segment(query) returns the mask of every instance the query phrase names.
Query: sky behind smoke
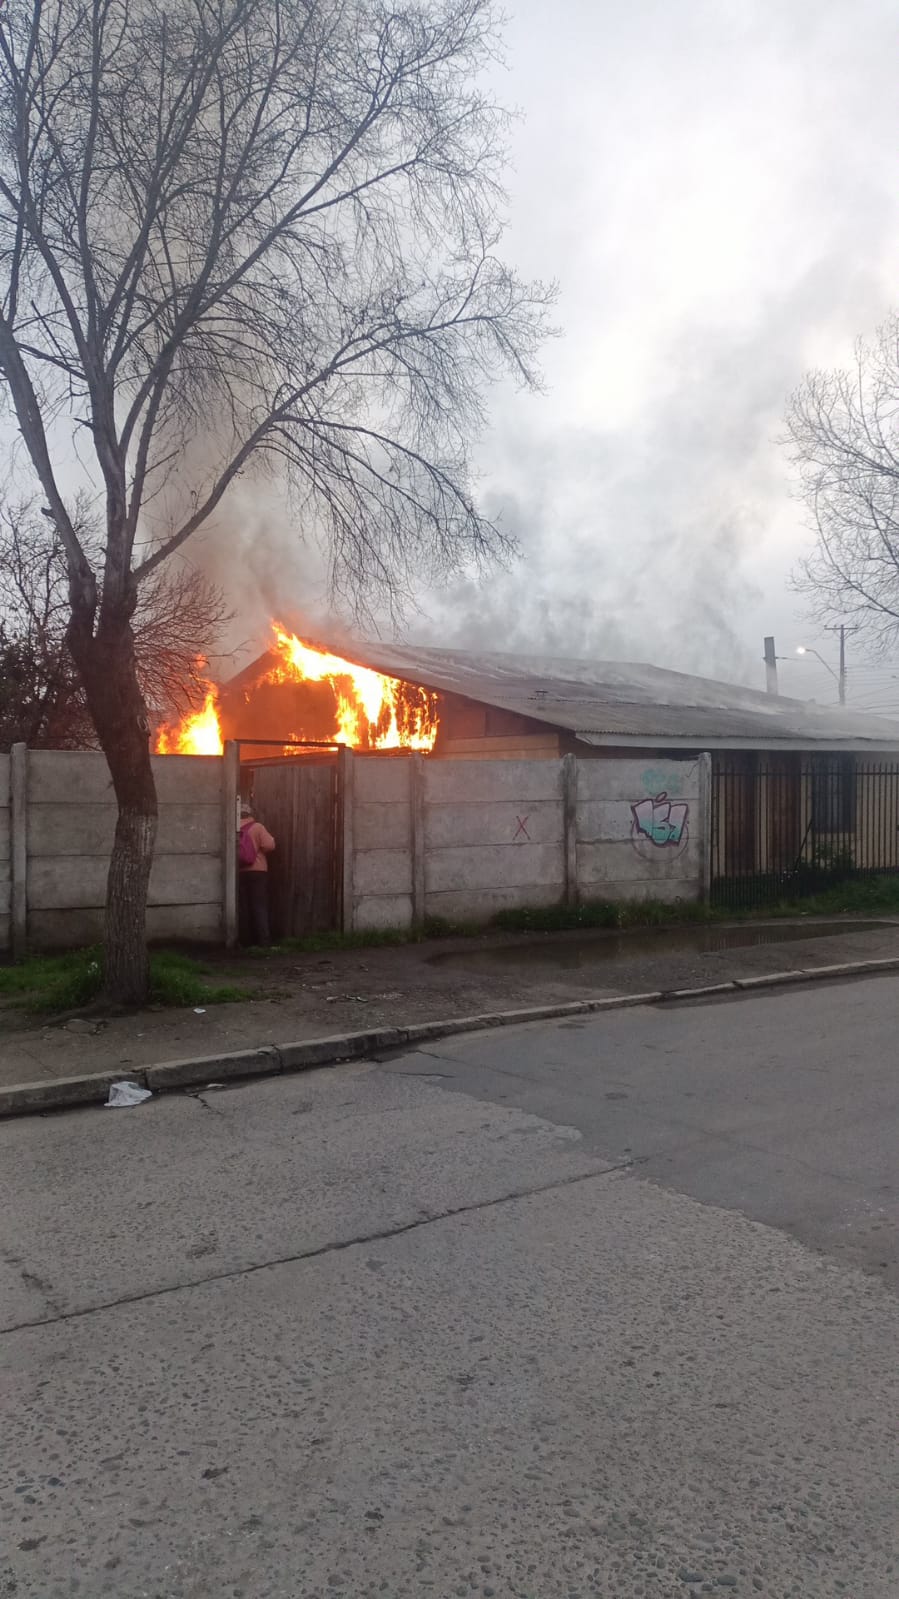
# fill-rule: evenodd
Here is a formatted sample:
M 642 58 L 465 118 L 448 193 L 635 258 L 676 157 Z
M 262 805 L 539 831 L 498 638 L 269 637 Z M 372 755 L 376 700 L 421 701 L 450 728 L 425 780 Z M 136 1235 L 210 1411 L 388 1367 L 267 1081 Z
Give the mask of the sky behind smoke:
M 547 394 L 536 397 L 495 390 L 489 431 L 478 450 L 482 494 L 489 509 L 520 542 L 522 559 L 484 582 L 419 595 L 405 635 L 425 643 L 642 660 L 763 686 L 762 636 L 777 636 L 783 692 L 832 701 L 834 682 L 813 657 L 795 657 L 797 642 L 814 644 L 836 664 L 834 640 L 809 628 L 787 578 L 809 537 L 778 438 L 787 396 L 809 366 L 845 363 L 859 334 L 871 332 L 898 300 L 899 225 L 895 75 L 899 22 L 893 0 L 769 0 L 514 0 L 495 91 L 522 115 L 511 133 L 510 208 L 505 253 L 528 276 L 559 279 L 561 338 L 546 349 Z M 210 531 L 190 544 L 190 556 L 222 578 L 239 616 L 231 642 L 259 649 L 271 613 L 299 627 L 328 610 L 321 560 L 270 488 L 256 484 L 237 491 L 227 514 L 241 541 Z M 899 710 L 899 667 L 859 668 L 850 686 L 855 703 Z
M 782 655 L 781 692 L 833 700 L 834 682 L 812 656 L 798 660 L 794 646 L 805 639 L 836 659 L 834 641 L 808 627 L 787 578 L 808 537 L 778 437 L 787 396 L 809 365 L 844 363 L 858 334 L 870 332 L 894 304 L 899 235 L 896 96 L 897 16 L 888 0 L 682 0 L 632 0 L 628 8 L 597 0 L 519 0 L 506 32 L 506 64 L 497 74 L 498 93 L 522 114 L 513 131 L 507 254 L 528 275 L 559 279 L 562 337 L 546 351 L 547 395 L 536 398 L 498 390 L 479 456 L 482 492 L 490 509 L 521 542 L 522 560 L 485 582 L 419 596 L 423 611 L 409 620 L 407 637 L 434 644 L 541 650 L 654 662 L 763 686 L 762 636 L 773 631 Z M 320 611 L 323 595 L 316 558 L 293 549 L 287 588 Z M 261 561 L 261 598 L 285 593 L 284 553 Z M 881 702 L 899 682 L 882 670 L 857 672 L 855 686 Z
M 524 271 L 560 277 L 563 339 L 547 351 L 548 398 L 504 400 L 482 455 L 488 493 L 524 546 L 525 562 L 478 594 L 469 585 L 429 601 L 429 637 L 451 631 L 460 643 L 536 641 L 582 653 L 643 659 L 762 684 L 762 635 L 774 631 L 779 653 L 790 654 L 804 637 L 833 654 L 833 641 L 811 633 L 786 579 L 808 536 L 777 438 L 787 395 L 809 365 L 844 362 L 858 333 L 871 331 L 894 303 L 899 234 L 896 100 L 897 14 L 887 0 L 789 0 L 633 0 L 629 8 L 576 0 L 520 0 L 508 34 L 507 90 L 527 119 L 515 130 L 509 251 Z M 817 662 L 794 660 L 781 665 L 782 691 L 831 698 L 834 685 Z

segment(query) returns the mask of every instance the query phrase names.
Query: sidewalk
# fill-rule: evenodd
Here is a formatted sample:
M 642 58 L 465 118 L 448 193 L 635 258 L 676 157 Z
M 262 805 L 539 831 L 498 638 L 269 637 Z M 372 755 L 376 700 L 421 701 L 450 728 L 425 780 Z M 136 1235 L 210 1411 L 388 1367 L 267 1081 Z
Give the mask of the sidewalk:
M 301 956 L 277 955 L 267 959 L 214 957 L 215 978 L 251 988 L 254 999 L 200 1011 L 151 1008 L 131 1015 L 63 1020 L 47 1023 L 23 1022 L 21 1010 L 0 1009 L 0 1088 L 110 1071 L 124 1076 L 160 1062 L 226 1054 L 237 1051 L 528 1008 L 642 993 L 694 988 L 789 971 L 811 972 L 848 962 L 899 959 L 899 922 L 828 919 L 625 933 L 505 935 Z

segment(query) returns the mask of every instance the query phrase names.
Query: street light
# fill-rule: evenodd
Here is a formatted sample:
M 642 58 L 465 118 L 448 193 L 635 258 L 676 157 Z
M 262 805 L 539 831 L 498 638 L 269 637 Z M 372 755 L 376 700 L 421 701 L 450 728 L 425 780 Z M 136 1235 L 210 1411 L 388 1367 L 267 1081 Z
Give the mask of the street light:
M 839 675 L 818 651 L 812 647 L 800 645 L 796 647 L 796 654 L 801 656 L 812 655 L 823 665 L 837 683 L 839 692 L 839 701 L 841 705 L 845 704 L 845 668 L 843 651 L 841 647 L 841 670 Z
M 814 655 L 828 671 L 835 681 L 839 684 L 839 676 L 815 648 L 800 645 L 796 647 L 796 654 L 801 655 Z

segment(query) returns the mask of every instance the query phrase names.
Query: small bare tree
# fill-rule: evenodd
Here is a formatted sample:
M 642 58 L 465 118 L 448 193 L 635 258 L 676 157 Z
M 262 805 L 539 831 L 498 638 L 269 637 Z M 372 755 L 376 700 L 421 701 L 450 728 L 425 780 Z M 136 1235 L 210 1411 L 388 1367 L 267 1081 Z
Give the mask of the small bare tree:
M 209 657 L 215 653 L 221 631 L 234 618 L 220 589 L 195 568 L 176 561 L 153 572 L 139 587 L 137 604 L 132 621 L 136 675 L 146 705 L 158 715 L 180 717 L 202 704 L 209 687 Z
M 51 523 L 36 514 L 33 506 L 1 504 L 0 517 L 0 750 L 19 740 L 40 748 L 96 748 L 97 737 L 66 637 L 69 617 L 68 580 L 65 552 Z M 225 623 L 231 619 L 221 592 L 197 570 L 178 562 L 159 570 L 140 588 L 132 624 L 136 673 L 146 705 L 161 716 L 180 716 L 201 704 L 207 690 L 207 660 Z M 92 550 L 89 518 L 84 513 L 75 521 L 83 548 Z
M 859 341 L 852 370 L 812 371 L 790 399 L 787 414 L 787 442 L 810 511 L 817 542 L 811 554 L 801 562 L 793 582 L 798 590 L 809 597 L 812 615 L 825 623 L 849 621 L 863 630 L 875 648 L 886 649 L 899 638 L 899 318 L 895 314 L 879 328 L 873 342 Z
M 0 365 L 20 432 L 66 556 L 69 590 L 68 640 L 112 774 L 119 810 L 107 895 L 106 973 L 110 994 L 131 1003 L 146 993 L 145 903 L 156 828 L 156 801 L 132 624 L 140 588 L 217 510 L 239 473 L 276 469 L 291 483 L 300 516 L 328 542 L 334 588 L 355 600 L 375 587 L 396 596 L 413 571 L 430 578 L 491 554 L 501 542 L 472 499 L 467 466 L 468 441 L 483 419 L 484 385 L 506 371 L 530 387 L 551 290 L 522 284 L 497 258 L 503 118 L 479 85 L 497 40 L 491 0 L 32 0 L 4 10 L 0 33 Z M 102 506 L 103 538 L 95 560 L 79 537 L 60 469 L 86 456 Z
M 14 742 L 25 742 L 31 747 L 85 748 L 95 740 L 72 659 L 64 643 L 68 614 L 66 576 L 61 547 L 46 522 L 41 527 L 28 507 L 0 507 L 0 696 L 0 749 L 8 750 Z

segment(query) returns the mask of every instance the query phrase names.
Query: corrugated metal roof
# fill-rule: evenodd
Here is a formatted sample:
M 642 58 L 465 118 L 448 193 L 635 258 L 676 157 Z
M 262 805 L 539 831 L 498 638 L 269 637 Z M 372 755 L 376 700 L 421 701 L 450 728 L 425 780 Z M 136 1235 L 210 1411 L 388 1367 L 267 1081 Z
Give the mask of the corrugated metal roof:
M 850 707 L 828 708 L 648 665 L 494 653 L 478 654 L 390 643 L 353 641 L 352 646 L 331 644 L 330 648 L 384 674 L 413 681 L 429 688 L 455 693 L 568 730 L 587 743 L 612 743 L 621 738 L 720 746 L 795 747 L 812 744 L 828 748 L 899 748 L 899 722 L 854 711 Z
M 595 745 L 635 742 L 709 748 L 801 748 L 899 750 L 899 722 L 854 711 L 850 707 L 828 708 L 649 665 L 495 653 L 478 654 L 393 643 L 335 639 L 306 641 L 381 673 L 444 692 L 453 693 L 572 732 L 579 739 Z M 240 673 L 240 682 L 250 682 L 260 662 Z

